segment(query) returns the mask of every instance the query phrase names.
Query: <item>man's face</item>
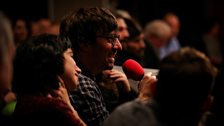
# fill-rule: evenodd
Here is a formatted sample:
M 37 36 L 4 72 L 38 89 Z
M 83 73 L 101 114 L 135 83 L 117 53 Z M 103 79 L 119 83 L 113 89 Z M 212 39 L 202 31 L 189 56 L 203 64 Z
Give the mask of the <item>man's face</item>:
M 101 35 L 97 37 L 96 38 L 96 44 L 92 45 L 92 57 L 91 57 L 96 69 L 99 71 L 110 69 L 112 69 L 114 65 L 115 60 L 115 56 L 117 52 L 117 51 L 122 50 L 122 48 L 121 44 L 119 40 L 119 36 L 116 31 L 112 31 L 111 33 L 105 35 Z
M 71 49 L 70 48 L 66 50 L 63 55 L 64 57 L 64 72 L 62 76 L 62 78 L 65 84 L 66 88 L 67 89 L 69 90 L 67 91 L 72 91 L 77 87 L 78 83 L 78 76 L 81 72 L 81 70 L 76 64 L 76 63 L 73 58 L 73 53 Z

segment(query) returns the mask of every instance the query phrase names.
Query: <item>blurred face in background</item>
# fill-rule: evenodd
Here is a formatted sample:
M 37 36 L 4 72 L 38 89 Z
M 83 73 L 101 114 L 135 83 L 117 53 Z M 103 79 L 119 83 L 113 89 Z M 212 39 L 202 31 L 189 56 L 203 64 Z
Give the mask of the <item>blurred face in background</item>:
M 27 25 L 25 21 L 21 19 L 19 19 L 18 21 L 17 19 L 14 29 L 15 41 L 17 42 L 22 41 L 26 39 L 27 39 L 28 35 L 28 30 Z
M 174 15 L 169 15 L 165 17 L 165 20 L 169 26 L 170 26 L 171 30 L 173 36 L 177 36 L 179 32 L 180 28 L 180 23 L 178 17 Z
M 144 54 L 145 44 L 144 40 L 144 36 L 145 35 L 141 34 L 136 37 L 131 39 L 126 42 L 123 43 L 123 45 L 124 49 L 131 53 L 136 55 L 137 56 L 143 56 Z
M 120 36 L 120 41 L 122 41 L 126 38 L 129 37 L 129 34 L 126 23 L 125 23 L 124 19 L 120 18 L 117 18 L 118 26 L 118 33 Z

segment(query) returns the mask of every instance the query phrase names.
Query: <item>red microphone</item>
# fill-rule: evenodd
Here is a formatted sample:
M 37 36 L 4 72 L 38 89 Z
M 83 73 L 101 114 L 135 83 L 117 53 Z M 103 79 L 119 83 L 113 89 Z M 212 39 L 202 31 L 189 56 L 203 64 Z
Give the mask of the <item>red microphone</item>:
M 126 60 L 122 66 L 122 68 L 128 79 L 129 78 L 130 78 L 134 80 L 139 81 L 143 78 L 144 74 L 144 71 L 142 67 L 139 63 L 132 59 L 127 59 L 129 60 Z

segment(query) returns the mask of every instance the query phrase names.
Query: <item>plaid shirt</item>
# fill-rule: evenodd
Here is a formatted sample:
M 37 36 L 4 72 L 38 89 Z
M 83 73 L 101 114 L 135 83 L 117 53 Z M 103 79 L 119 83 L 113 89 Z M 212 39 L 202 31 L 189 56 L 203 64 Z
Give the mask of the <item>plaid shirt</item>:
M 79 115 L 88 126 L 99 126 L 109 115 L 109 114 L 106 108 L 102 93 L 101 92 L 95 80 L 96 79 L 92 79 L 89 77 L 85 76 L 82 74 L 80 74 L 79 79 L 79 84 L 77 88 L 74 92 L 70 92 L 70 96 L 71 102 L 73 106 L 77 111 Z

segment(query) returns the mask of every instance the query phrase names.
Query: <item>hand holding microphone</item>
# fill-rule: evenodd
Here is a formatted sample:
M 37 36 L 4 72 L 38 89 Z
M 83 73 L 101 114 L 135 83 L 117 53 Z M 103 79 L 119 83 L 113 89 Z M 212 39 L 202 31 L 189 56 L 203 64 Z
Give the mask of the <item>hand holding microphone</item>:
M 148 73 L 146 73 L 142 79 L 139 84 L 139 94 L 138 98 L 142 101 L 147 101 L 152 97 L 155 92 L 156 88 L 155 90 L 157 80 L 156 77 L 157 76 L 152 75 L 152 73 L 150 72 Z
M 146 101 L 154 94 L 155 90 L 155 86 L 157 81 L 156 76 L 152 75 L 152 73 L 150 72 L 145 74 L 144 70 L 140 64 L 134 60 L 130 59 L 128 59 L 122 66 L 122 68 L 127 77 L 137 81 L 141 81 L 139 83 L 139 96 L 138 98 L 142 101 Z

